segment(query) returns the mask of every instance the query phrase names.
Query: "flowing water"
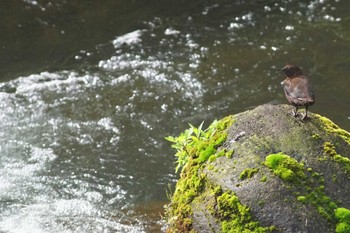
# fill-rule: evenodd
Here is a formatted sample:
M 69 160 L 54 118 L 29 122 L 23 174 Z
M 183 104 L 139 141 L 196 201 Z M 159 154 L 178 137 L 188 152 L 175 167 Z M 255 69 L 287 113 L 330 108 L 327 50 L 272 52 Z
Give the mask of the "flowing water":
M 5 0 L 0 2 L 0 110 L 0 232 L 161 232 L 165 223 L 161 219 L 164 204 L 168 202 L 167 194 L 172 188 L 178 176 L 174 170 L 174 152 L 163 137 L 177 134 L 186 128 L 188 123 L 196 125 L 246 110 L 265 103 L 286 103 L 280 83 L 284 76 L 277 70 L 286 63 L 300 64 L 309 75 L 316 91 L 316 103 L 310 110 L 326 116 L 345 129 L 350 130 L 350 27 L 349 0 L 280 1 L 246 1 L 242 0 L 198 1 L 171 0 L 89 1 Z

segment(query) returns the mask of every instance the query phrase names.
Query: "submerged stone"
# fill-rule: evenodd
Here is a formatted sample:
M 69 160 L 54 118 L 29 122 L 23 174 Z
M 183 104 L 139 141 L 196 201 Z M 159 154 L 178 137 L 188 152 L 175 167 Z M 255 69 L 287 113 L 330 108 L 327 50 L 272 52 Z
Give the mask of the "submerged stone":
M 350 134 L 326 118 L 316 114 L 310 113 L 310 118 L 303 121 L 290 115 L 291 106 L 283 105 L 263 105 L 254 109 L 228 117 L 220 121 L 216 121 L 217 129 L 213 125 L 205 136 L 190 140 L 183 149 L 187 152 L 182 151 L 178 144 L 177 150 L 182 156 L 182 168 L 181 175 L 167 210 L 167 216 L 169 225 L 168 232 L 284 232 L 293 233 L 297 232 L 320 233 L 342 232 L 349 233 L 350 225 Z M 230 151 L 230 156 L 220 156 Z

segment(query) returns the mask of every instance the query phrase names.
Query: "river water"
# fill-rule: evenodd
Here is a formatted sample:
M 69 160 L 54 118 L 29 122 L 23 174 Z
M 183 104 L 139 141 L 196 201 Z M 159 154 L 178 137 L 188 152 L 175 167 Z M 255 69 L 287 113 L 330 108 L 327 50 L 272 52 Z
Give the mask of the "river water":
M 249 1 L 239 0 L 201 1 L 167 0 L 89 1 L 5 0 L 0 2 L 0 120 L 0 232 L 161 232 L 165 223 L 161 219 L 164 204 L 168 202 L 167 193 L 171 193 L 178 176 L 174 170 L 174 152 L 163 137 L 178 134 L 190 123 L 196 125 L 246 110 L 265 103 L 286 103 L 280 84 L 284 76 L 277 70 L 286 63 L 299 64 L 309 75 L 316 91 L 316 103 L 310 110 L 328 117 L 345 129 L 350 130 L 350 13 L 350 2 L 345 0 L 283 1 Z

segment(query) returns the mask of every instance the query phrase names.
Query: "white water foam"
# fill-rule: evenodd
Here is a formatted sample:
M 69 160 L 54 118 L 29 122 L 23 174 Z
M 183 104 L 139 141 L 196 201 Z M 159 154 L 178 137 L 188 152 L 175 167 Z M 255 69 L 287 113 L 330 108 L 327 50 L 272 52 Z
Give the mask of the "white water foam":
M 142 36 L 143 30 L 135 30 L 135 31 L 128 33 L 118 37 L 114 40 L 112 42 L 115 48 L 118 48 L 125 44 L 129 46 L 133 44 L 137 44 L 141 42 L 142 41 L 140 37 Z
M 76 199 L 66 200 L 63 199 L 59 200 L 55 200 L 49 203 L 34 204 L 25 206 L 15 213 L 1 219 L 0 222 L 0 230 L 5 232 L 16 233 L 67 233 L 104 232 L 144 232 L 142 226 L 132 226 L 119 223 L 120 219 L 106 216 L 88 201 Z

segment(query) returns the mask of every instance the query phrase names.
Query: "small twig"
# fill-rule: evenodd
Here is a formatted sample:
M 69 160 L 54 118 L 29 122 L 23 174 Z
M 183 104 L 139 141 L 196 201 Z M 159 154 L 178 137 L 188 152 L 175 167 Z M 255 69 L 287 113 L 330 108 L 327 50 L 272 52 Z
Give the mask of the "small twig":
M 231 143 L 233 143 L 237 141 L 242 137 L 245 136 L 246 132 L 245 131 L 241 131 L 243 132 L 238 133 L 232 141 L 231 139 Z

